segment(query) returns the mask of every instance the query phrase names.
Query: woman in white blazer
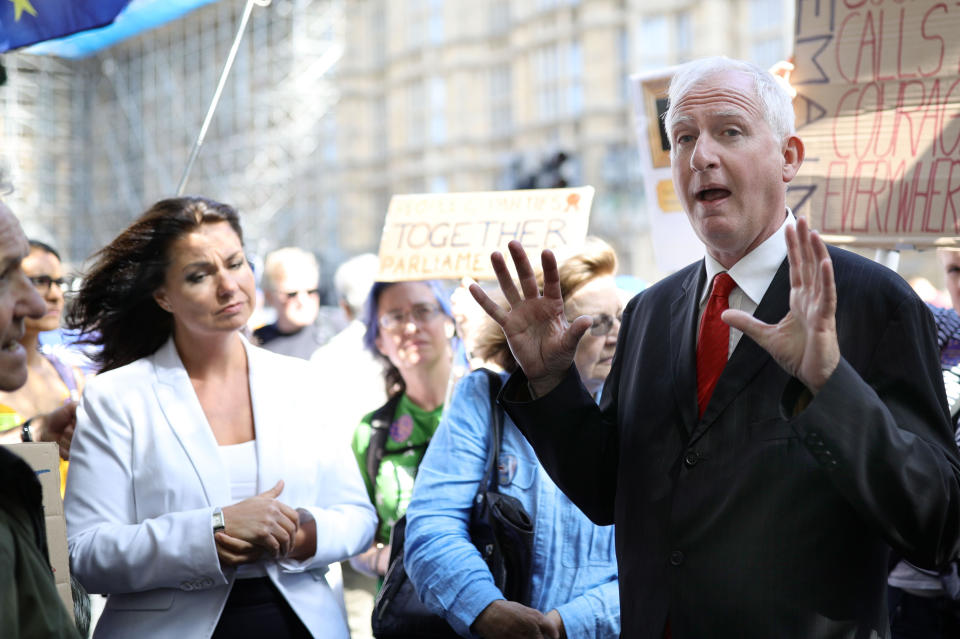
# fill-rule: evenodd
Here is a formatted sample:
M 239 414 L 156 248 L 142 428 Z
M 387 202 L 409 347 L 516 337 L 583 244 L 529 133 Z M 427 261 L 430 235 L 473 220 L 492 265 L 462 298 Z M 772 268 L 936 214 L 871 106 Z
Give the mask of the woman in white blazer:
M 65 503 L 72 571 L 90 591 L 110 595 L 94 636 L 178 638 L 308 637 L 349 638 L 343 606 L 325 579 L 327 566 L 369 547 L 377 520 L 351 452 L 328 446 L 323 427 L 324 398 L 306 363 L 252 346 L 240 335 L 255 303 L 254 278 L 243 252 L 242 235 L 236 212 L 228 206 L 201 198 L 177 198 L 159 202 L 99 253 L 70 313 L 71 324 L 96 337 L 103 371 L 89 382 L 78 415 Z

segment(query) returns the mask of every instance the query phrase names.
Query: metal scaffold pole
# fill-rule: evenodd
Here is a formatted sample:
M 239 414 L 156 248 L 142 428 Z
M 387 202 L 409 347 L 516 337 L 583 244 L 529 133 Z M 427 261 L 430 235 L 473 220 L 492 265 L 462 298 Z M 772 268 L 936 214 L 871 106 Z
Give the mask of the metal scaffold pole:
M 232 67 L 254 6 L 268 7 L 272 0 L 247 0 L 238 29 L 220 77 L 213 97 L 207 111 L 198 136 L 193 146 L 176 192 L 178 196 L 182 196 L 190 174 L 204 141 L 213 116 L 219 102 L 228 76 Z

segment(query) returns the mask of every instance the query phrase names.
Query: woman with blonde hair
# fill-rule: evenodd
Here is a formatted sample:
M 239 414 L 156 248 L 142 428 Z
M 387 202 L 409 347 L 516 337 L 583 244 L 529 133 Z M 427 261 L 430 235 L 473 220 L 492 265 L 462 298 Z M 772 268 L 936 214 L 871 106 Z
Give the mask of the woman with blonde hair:
M 519 499 L 534 523 L 534 551 L 528 601 L 506 601 L 468 533 L 470 510 L 489 457 L 491 412 L 488 375 L 479 370 L 461 380 L 421 466 L 408 512 L 404 564 L 421 600 L 434 613 L 441 614 L 459 635 L 489 638 L 526 636 L 611 638 L 619 636 L 619 597 L 613 526 L 596 526 L 563 495 L 540 465 L 532 448 L 509 418 L 504 415 L 498 474 L 499 491 Z M 621 298 L 614 282 L 617 261 L 613 249 L 602 240 L 592 239 L 560 263 L 560 286 L 568 319 L 589 315 L 594 323 L 577 347 L 575 365 L 586 388 L 597 395 L 612 364 L 622 309 Z M 500 328 L 489 319 L 479 334 L 473 353 L 497 364 L 507 373 L 517 367 Z

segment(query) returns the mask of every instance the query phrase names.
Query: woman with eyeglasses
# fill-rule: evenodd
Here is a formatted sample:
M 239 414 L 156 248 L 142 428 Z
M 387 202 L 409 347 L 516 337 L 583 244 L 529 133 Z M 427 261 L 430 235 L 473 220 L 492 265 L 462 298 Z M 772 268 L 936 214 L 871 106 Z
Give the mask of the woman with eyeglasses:
M 28 377 L 24 386 L 13 392 L 0 392 L 0 443 L 11 443 L 21 441 L 55 441 L 59 444 L 62 460 L 68 459 L 76 403 L 83 388 L 84 378 L 82 372 L 63 361 L 50 348 L 39 345 L 39 333 L 58 329 L 64 307 L 64 283 L 60 254 L 51 246 L 36 240 L 29 240 L 30 251 L 22 263 L 23 270 L 46 303 L 46 313 L 39 319 L 25 318 L 24 332 L 19 341 L 27 353 Z M 61 461 L 61 493 L 66 481 L 66 461 Z
M 540 464 L 532 448 L 508 416 L 504 416 L 498 473 L 498 491 L 518 498 L 535 524 L 529 602 L 507 601 L 495 585 L 493 577 L 467 533 L 472 503 L 489 458 L 491 413 L 488 376 L 480 370 L 463 378 L 456 388 L 444 418 L 422 462 L 407 516 L 404 566 L 421 600 L 432 612 L 442 615 L 457 633 L 465 637 L 480 636 L 485 639 L 523 637 L 565 637 L 616 638 L 620 631 L 620 610 L 613 526 L 596 526 L 558 489 Z M 578 252 L 559 262 L 559 278 L 565 313 L 569 321 L 587 314 L 594 322 L 577 347 L 574 364 L 586 389 L 597 396 L 610 370 L 620 326 L 623 299 L 614 282 L 617 259 L 611 246 L 593 237 Z M 487 318 L 479 329 L 473 354 L 502 368 L 504 380 L 517 366 L 500 327 Z
M 364 553 L 351 559 L 351 565 L 362 573 L 382 579 L 388 567 L 390 535 L 394 524 L 405 512 L 411 496 L 418 466 L 439 423 L 453 359 L 455 326 L 449 301 L 435 281 L 394 282 L 376 282 L 371 289 L 364 310 L 366 329 L 363 344 L 383 361 L 388 403 L 363 418 L 354 435 L 352 446 L 371 500 L 377 510 L 379 522 L 373 545 Z

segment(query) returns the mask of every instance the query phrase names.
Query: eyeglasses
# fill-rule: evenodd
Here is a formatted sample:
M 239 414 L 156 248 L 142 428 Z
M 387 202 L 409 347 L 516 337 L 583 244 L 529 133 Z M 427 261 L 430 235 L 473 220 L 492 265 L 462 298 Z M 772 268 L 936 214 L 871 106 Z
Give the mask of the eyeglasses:
M 47 275 L 41 275 L 39 276 L 30 276 L 29 279 L 38 292 L 47 293 L 49 292 L 51 285 L 55 284 L 62 290 L 64 289 L 67 282 L 67 280 L 63 278 L 53 278 Z
M 437 304 L 414 304 L 410 310 L 405 312 L 397 311 L 388 312 L 378 318 L 378 323 L 382 329 L 393 332 L 400 332 L 411 321 L 421 326 L 434 319 L 441 311 Z
M 306 290 L 283 292 L 279 292 L 279 295 L 284 296 L 286 300 L 291 301 L 297 297 L 302 294 L 309 296 L 319 296 L 319 289 L 309 289 L 311 290 Z
M 605 313 L 602 313 L 592 316 L 593 323 L 589 330 L 591 336 L 604 336 L 610 333 L 614 325 L 614 320 L 619 324 L 622 320 L 622 313 L 619 313 L 615 316 Z

